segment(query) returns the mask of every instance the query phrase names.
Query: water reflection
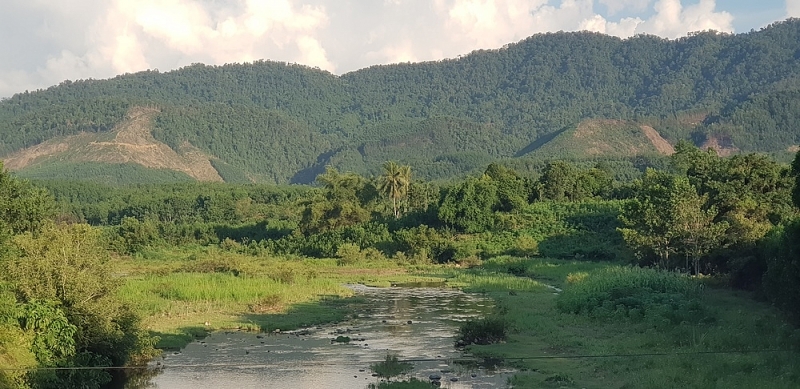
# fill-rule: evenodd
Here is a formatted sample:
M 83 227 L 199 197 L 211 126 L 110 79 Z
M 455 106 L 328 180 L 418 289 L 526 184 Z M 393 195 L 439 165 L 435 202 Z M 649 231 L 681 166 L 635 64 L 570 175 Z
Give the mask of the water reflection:
M 240 332 L 218 332 L 189 345 L 179 353 L 170 353 L 158 362 L 163 368 L 160 373 L 126 389 L 151 387 L 160 389 L 207 388 L 262 388 L 266 387 L 295 388 L 362 388 L 378 380 L 370 374 L 369 364 L 383 360 L 387 354 L 395 354 L 404 360 L 412 360 L 414 365 L 412 376 L 427 380 L 432 373 L 442 375 L 442 387 L 455 389 L 505 387 L 509 372 L 491 371 L 472 365 L 453 363 L 463 355 L 453 347 L 457 323 L 472 317 L 487 314 L 491 308 L 491 300 L 454 290 L 438 288 L 376 288 L 354 285 L 353 289 L 367 299 L 357 318 L 334 326 L 318 327 L 289 333 L 263 334 Z M 339 335 L 351 338 L 349 345 L 331 341 Z

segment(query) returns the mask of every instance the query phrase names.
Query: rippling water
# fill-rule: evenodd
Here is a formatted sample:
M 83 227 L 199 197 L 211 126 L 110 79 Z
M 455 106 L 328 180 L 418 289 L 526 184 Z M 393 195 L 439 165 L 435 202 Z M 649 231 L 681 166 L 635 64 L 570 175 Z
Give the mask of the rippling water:
M 397 354 L 401 360 L 414 360 L 414 371 L 409 375 L 425 380 L 434 373 L 442 376 L 442 387 L 454 389 L 469 388 L 505 388 L 510 372 L 465 367 L 451 361 L 463 356 L 454 346 L 454 338 L 459 322 L 489 313 L 492 303 L 489 299 L 451 289 L 435 288 L 376 288 L 354 285 L 353 289 L 367 299 L 366 308 L 355 319 L 332 326 L 315 327 L 292 333 L 260 334 L 241 332 L 216 332 L 201 341 L 193 342 L 179 353 L 169 353 L 160 363 L 166 368 L 150 380 L 151 387 L 160 389 L 217 388 L 364 388 L 378 380 L 370 374 L 369 364 L 383 360 L 389 354 Z M 354 340 L 347 344 L 340 344 L 330 341 L 338 335 L 347 336 Z

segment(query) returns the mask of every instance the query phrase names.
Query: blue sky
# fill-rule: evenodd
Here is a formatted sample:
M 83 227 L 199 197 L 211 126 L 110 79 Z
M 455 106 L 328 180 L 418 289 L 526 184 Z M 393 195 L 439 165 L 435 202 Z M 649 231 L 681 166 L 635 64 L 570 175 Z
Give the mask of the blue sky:
M 746 32 L 792 16 L 800 17 L 800 0 L 184 0 L 3 0 L 0 11 L 0 98 L 19 92 L 47 87 L 69 79 L 106 78 L 119 74 L 151 69 L 166 71 L 194 63 L 221 64 L 265 59 L 300 63 L 341 74 L 371 65 L 452 58 L 475 50 L 497 48 L 540 32 L 588 30 L 624 37 L 642 33 L 653 34 L 673 39 L 694 31 L 711 29 L 728 32 Z

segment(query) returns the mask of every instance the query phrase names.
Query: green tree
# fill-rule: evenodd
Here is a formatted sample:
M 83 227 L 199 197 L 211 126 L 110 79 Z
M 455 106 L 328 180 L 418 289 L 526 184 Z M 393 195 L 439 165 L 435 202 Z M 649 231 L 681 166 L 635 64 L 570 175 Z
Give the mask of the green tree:
M 500 211 L 508 212 L 521 209 L 527 205 L 530 194 L 529 188 L 530 186 L 528 181 L 518 175 L 516 171 L 502 165 L 495 163 L 491 163 L 483 173 L 494 182 L 497 187 L 499 206 Z
M 494 212 L 499 202 L 497 195 L 497 188 L 491 180 L 471 177 L 465 181 L 450 188 L 446 192 L 438 211 L 438 217 L 444 223 L 465 232 L 473 233 L 486 231 L 494 227 Z
M 317 177 L 317 181 L 324 185 L 324 192 L 302 203 L 304 207 L 299 225 L 302 232 L 306 234 L 311 234 L 334 230 L 340 228 L 350 226 L 369 221 L 375 206 L 375 202 L 378 197 L 378 192 L 374 185 L 359 175 L 352 173 L 339 173 L 336 169 L 328 167 L 325 172 Z
M 392 202 L 393 212 L 395 218 L 399 218 L 399 213 L 398 202 L 407 197 L 411 181 L 411 170 L 410 166 L 404 165 L 399 165 L 393 161 L 387 161 L 383 166 L 384 170 L 382 175 L 379 178 L 378 189 L 384 194 L 390 198 Z
M 685 269 L 689 270 L 689 259 L 694 266 L 695 272 L 700 272 L 700 259 L 718 245 L 728 227 L 727 222 L 716 223 L 717 210 L 713 207 L 707 207 L 707 196 L 700 196 L 694 186 L 690 184 L 688 178 L 648 169 L 641 180 L 635 183 L 635 196 L 624 205 L 620 217 L 623 227 L 619 229 L 625 241 L 637 254 L 640 259 L 647 261 L 650 256 L 657 258 L 655 262 L 659 267 L 668 268 L 676 265 L 671 260 L 671 254 L 682 253 L 686 260 Z
M 677 190 L 671 197 L 672 229 L 671 233 L 676 237 L 677 251 L 683 253 L 686 259 L 685 270 L 690 271 L 689 260 L 691 260 L 694 270 L 694 274 L 700 274 L 701 268 L 700 264 L 701 258 L 720 245 L 728 228 L 728 224 L 725 220 L 716 224 L 715 220 L 718 213 L 716 208 L 712 206 L 706 209 L 707 196 L 700 196 L 693 187 L 686 187 L 683 183 L 679 183 Z
M 20 302 L 26 304 L 36 301 L 54 301 L 76 328 L 74 336 L 76 349 L 80 352 L 75 358 L 102 359 L 116 366 L 140 363 L 153 354 L 154 341 L 139 325 L 139 318 L 116 298 L 115 291 L 119 284 L 113 275 L 110 259 L 100 237 L 101 231 L 84 224 L 62 225 L 47 224 L 36 235 L 30 232 L 16 236 L 11 240 L 13 253 L 2 262 L 4 280 L 10 284 Z M 95 356 L 81 355 L 88 353 Z
M 545 168 L 542 175 L 539 180 L 539 199 L 548 199 L 557 201 L 574 200 L 574 192 L 577 182 L 577 174 L 574 167 L 569 163 L 562 161 L 555 161 L 548 164 Z
M 3 234 L 4 229 L 6 235 L 38 230 L 46 220 L 54 215 L 53 199 L 43 190 L 33 186 L 28 182 L 12 176 L 3 166 L 0 161 L 0 238 Z

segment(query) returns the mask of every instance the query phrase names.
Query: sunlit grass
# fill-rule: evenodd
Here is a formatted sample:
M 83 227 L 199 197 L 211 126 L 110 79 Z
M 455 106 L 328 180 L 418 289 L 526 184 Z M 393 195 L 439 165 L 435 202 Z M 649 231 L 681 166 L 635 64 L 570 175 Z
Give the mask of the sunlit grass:
M 256 324 L 245 315 L 272 315 L 285 313 L 298 304 L 315 302 L 327 296 L 348 297 L 354 294 L 345 284 L 364 284 L 374 286 L 388 286 L 398 283 L 441 281 L 441 279 L 411 274 L 405 268 L 387 260 L 366 260 L 342 266 L 334 259 L 313 259 L 293 257 L 257 257 L 224 251 L 217 248 L 196 246 L 149 251 L 135 258 L 118 259 L 118 271 L 125 281 L 118 292 L 120 298 L 139 311 L 145 318 L 147 328 L 174 333 L 180 327 L 203 325 L 208 322 L 214 328 L 245 328 L 257 330 L 271 325 L 263 320 Z M 305 319 L 298 322 L 313 322 Z
M 738 351 L 781 350 L 800 346 L 800 331 L 788 324 L 779 312 L 744 293 L 700 287 L 697 282 L 681 276 L 640 269 L 613 267 L 607 263 L 502 256 L 486 260 L 481 267 L 469 269 L 434 265 L 403 266 L 386 259 L 365 260 L 344 265 L 333 259 L 306 259 L 294 257 L 249 256 L 212 248 L 196 247 L 153 252 L 139 258 L 121 260 L 120 271 L 128 274 L 119 295 L 146 315 L 145 324 L 180 345 L 187 330 L 203 329 L 206 321 L 210 329 L 235 328 L 270 331 L 345 319 L 352 308 L 351 290 L 343 286 L 352 282 L 385 287 L 396 283 L 446 281 L 446 285 L 491 296 L 509 328 L 506 343 L 469 347 L 475 356 L 502 357 L 520 369 L 512 383 L 515 388 L 559 387 L 574 388 L 656 388 L 675 387 L 698 388 L 800 388 L 800 362 L 796 351 L 751 354 Z M 558 300 L 578 303 L 597 300 L 591 311 L 558 309 Z M 651 304 L 633 317 L 625 304 Z M 641 290 L 659 294 L 659 298 L 639 300 Z M 604 303 L 601 297 L 612 295 L 627 300 Z M 674 315 L 687 307 L 700 308 L 686 316 Z M 573 358 L 577 356 L 606 356 L 595 358 Z M 547 285 L 564 289 L 561 294 Z M 711 351 L 723 354 L 691 354 Z M 325 296 L 346 297 L 339 301 Z M 654 353 L 667 355 L 629 356 Z M 692 306 L 683 303 L 694 298 Z
M 800 331 L 791 326 L 777 310 L 756 301 L 746 293 L 720 289 L 701 289 L 698 283 L 683 276 L 643 269 L 613 267 L 609 264 L 585 263 L 544 259 L 526 260 L 507 257 L 488 262 L 484 276 L 492 277 L 490 269 L 497 272 L 496 277 L 505 278 L 510 272 L 547 281 L 564 288 L 563 293 L 517 290 L 512 293 L 501 289 L 486 288 L 486 294 L 495 300 L 512 328 L 505 343 L 482 346 L 470 346 L 469 351 L 478 356 L 506 358 L 521 370 L 511 382 L 515 388 L 563 387 L 570 388 L 672 388 L 787 388 L 800 387 Z M 659 293 L 666 298 L 642 301 L 654 309 L 638 318 L 632 318 L 617 304 L 603 306 L 601 296 L 641 298 L 642 294 Z M 557 307 L 559 299 L 578 301 L 598 301 L 601 314 L 572 313 Z M 687 307 L 700 308 L 683 316 L 677 313 Z M 571 273 L 574 283 L 567 283 Z M 634 291 L 627 297 L 623 291 Z M 760 350 L 777 350 L 781 351 L 755 352 Z

